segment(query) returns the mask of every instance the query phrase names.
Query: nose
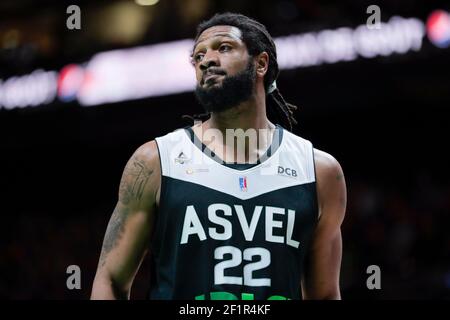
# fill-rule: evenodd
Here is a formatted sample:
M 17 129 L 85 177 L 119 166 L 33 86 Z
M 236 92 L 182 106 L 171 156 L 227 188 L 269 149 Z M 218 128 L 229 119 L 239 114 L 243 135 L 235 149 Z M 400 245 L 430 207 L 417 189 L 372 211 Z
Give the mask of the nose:
M 209 67 L 214 66 L 218 66 L 220 65 L 217 53 L 213 51 L 208 50 L 203 58 L 203 59 L 200 64 L 200 69 L 203 71 L 207 70 Z

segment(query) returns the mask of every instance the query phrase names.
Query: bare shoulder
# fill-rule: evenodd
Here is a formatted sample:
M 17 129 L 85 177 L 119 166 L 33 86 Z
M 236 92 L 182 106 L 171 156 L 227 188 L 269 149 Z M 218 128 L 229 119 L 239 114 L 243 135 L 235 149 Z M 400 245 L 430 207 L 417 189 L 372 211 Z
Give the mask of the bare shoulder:
M 124 173 L 125 174 L 133 176 L 139 175 L 144 176 L 158 176 L 160 173 L 160 166 L 159 153 L 156 141 L 152 140 L 144 144 L 137 148 L 129 160 L 125 168 Z
M 316 176 L 327 180 L 331 178 L 339 179 L 343 178 L 343 171 L 341 166 L 339 162 L 330 154 L 326 152 L 314 148 L 314 161 L 316 172 Z
M 131 158 L 144 164 L 149 167 L 159 167 L 159 153 L 157 145 L 155 140 L 153 140 L 145 143 L 138 147 L 134 153 Z
M 314 158 L 316 173 L 316 182 L 319 206 L 319 217 L 323 214 L 332 218 L 333 220 L 337 218 L 340 224 L 345 214 L 346 203 L 347 199 L 345 177 L 340 163 L 330 154 L 314 148 Z

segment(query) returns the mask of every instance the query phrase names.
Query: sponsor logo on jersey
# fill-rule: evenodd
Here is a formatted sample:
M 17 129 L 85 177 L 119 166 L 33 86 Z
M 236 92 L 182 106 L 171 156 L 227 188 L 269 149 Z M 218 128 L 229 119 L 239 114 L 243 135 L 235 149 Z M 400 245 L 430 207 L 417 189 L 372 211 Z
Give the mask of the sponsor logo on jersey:
M 289 168 L 281 167 L 283 166 L 278 166 L 278 175 L 282 175 L 292 177 L 297 177 L 297 171 L 293 169 Z
M 189 168 L 191 167 L 187 168 L 185 172 L 187 173 L 185 174 L 191 175 L 195 173 L 209 173 L 209 168 Z
M 189 162 L 190 160 L 183 152 L 179 152 L 181 153 L 175 158 L 175 163 L 183 164 Z

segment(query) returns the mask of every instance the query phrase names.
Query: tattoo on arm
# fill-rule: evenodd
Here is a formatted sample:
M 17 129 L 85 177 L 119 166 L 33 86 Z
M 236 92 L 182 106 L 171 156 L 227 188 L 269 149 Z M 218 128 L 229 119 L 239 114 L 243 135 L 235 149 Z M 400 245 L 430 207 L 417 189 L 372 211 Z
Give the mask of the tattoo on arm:
M 115 208 L 108 225 L 105 235 L 101 254 L 100 258 L 100 262 L 101 266 L 104 266 L 106 258 L 108 254 L 115 246 L 118 240 L 119 240 L 124 229 L 124 223 L 129 212 L 128 211 L 129 209 L 118 204 Z
M 123 181 L 120 186 L 121 202 L 125 204 L 125 205 L 129 204 L 132 200 L 137 201 L 141 200 L 143 192 L 150 176 L 153 174 L 153 170 L 148 169 L 144 162 L 134 160 L 131 164 L 126 167 L 124 175 L 129 176 L 132 181 L 130 184 L 125 181 Z
M 116 206 L 110 220 L 105 235 L 100 260 L 100 265 L 104 266 L 107 255 L 116 245 L 124 230 L 125 223 L 130 211 L 130 203 L 133 201 L 139 201 L 141 200 L 147 183 L 154 170 L 149 169 L 143 161 L 134 160 L 126 166 L 119 190 L 119 195 L 120 201 Z

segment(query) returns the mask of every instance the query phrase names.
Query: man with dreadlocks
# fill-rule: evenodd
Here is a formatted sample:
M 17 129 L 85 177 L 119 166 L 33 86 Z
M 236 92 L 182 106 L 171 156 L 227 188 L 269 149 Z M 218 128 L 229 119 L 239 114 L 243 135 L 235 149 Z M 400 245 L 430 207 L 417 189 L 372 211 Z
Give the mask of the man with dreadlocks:
M 342 248 L 340 228 L 345 214 L 346 188 L 341 166 L 331 155 L 313 148 L 310 142 L 292 133 L 295 107 L 284 100 L 275 84 L 279 73 L 275 44 L 264 26 L 256 21 L 240 14 L 225 13 L 217 15 L 199 25 L 192 53 L 192 61 L 197 77 L 196 97 L 207 112 L 207 120 L 170 133 L 138 148 L 125 167 L 119 190 L 119 198 L 107 228 L 92 292 L 92 299 L 128 298 L 134 277 L 145 254 L 150 251 L 152 265 L 150 299 L 194 299 L 198 300 L 237 299 L 340 299 L 339 279 Z

